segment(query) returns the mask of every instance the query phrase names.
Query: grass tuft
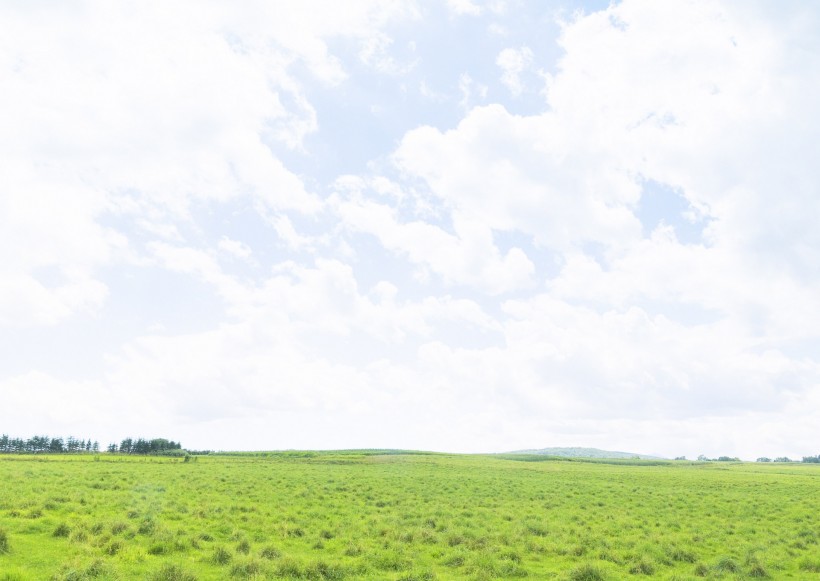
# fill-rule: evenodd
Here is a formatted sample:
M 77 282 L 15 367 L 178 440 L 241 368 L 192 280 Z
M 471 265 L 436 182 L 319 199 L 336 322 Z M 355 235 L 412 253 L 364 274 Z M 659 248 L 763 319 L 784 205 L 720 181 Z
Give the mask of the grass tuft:
M 0 528 L 0 554 L 5 554 L 10 552 L 10 546 L 8 534 L 4 529 Z
M 634 574 L 650 575 L 654 575 L 655 571 L 655 565 L 651 560 L 644 556 L 643 555 L 640 559 L 632 564 L 629 569 L 629 573 Z
M 281 551 L 276 548 L 272 546 L 265 546 L 260 552 L 260 557 L 265 559 L 272 560 L 280 558 L 282 555 Z
M 739 564 L 736 560 L 731 557 L 724 556 L 719 559 L 713 568 L 718 572 L 723 573 L 735 573 L 740 572 L 741 568 Z
M 212 554 L 210 559 L 211 563 L 219 565 L 225 565 L 229 563 L 232 559 L 232 554 L 226 548 L 219 546 L 221 547 L 215 547 Z
M 816 573 L 820 573 L 820 559 L 812 559 L 807 557 L 802 559 L 799 563 L 799 567 L 800 571 Z
M 252 578 L 262 572 L 262 568 L 258 561 L 246 561 L 248 562 L 238 563 L 231 568 L 230 575 L 237 578 L 248 579 Z
M 569 581 L 606 581 L 606 576 L 603 570 L 592 564 L 584 564 L 570 571 L 569 576 Z
M 236 552 L 247 556 L 250 552 L 250 544 L 247 539 L 243 539 L 238 543 L 236 548 Z
M 197 581 L 196 576 L 177 565 L 168 563 L 170 564 L 166 564 L 151 577 L 151 581 Z

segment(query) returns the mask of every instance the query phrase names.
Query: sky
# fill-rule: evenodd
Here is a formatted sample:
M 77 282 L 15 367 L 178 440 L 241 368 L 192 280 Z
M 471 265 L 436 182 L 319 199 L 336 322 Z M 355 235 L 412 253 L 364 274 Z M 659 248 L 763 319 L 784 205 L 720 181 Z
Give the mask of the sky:
M 553 446 L 585 446 L 666 456 L 792 456 L 820 454 L 820 113 L 820 8 L 815 3 L 744 1 L 429 0 L 119 2 L 80 1 L 0 3 L 0 434 L 90 437 L 104 445 L 129 437 L 167 437 L 194 449 L 236 450 L 398 448 L 459 452 L 493 452 Z

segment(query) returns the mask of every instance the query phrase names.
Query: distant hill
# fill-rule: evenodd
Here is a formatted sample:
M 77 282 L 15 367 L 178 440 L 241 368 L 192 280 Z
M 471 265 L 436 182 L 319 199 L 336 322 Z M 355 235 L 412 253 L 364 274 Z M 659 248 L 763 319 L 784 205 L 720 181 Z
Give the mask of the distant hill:
M 519 454 L 540 455 L 560 457 L 595 458 L 601 458 L 624 459 L 637 458 L 649 460 L 659 460 L 664 458 L 655 456 L 625 452 L 615 451 L 609 451 L 593 448 L 571 447 L 552 447 L 548 448 L 521 450 L 510 452 L 507 454 Z

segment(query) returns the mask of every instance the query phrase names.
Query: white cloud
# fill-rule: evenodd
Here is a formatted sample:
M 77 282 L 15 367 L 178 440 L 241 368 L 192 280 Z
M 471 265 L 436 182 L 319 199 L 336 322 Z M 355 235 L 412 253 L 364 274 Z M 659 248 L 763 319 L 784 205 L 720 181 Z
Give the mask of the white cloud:
M 447 6 L 451 13 L 457 15 L 464 15 L 477 16 L 483 14 L 483 8 L 471 0 L 447 0 Z
M 552 115 L 525 117 L 512 115 L 498 105 L 474 108 L 455 129 L 443 133 L 433 127 L 422 127 L 406 134 L 394 156 L 397 165 L 405 173 L 425 180 L 446 206 L 470 221 L 477 221 L 492 229 L 501 231 L 520 230 L 534 237 L 539 244 L 560 249 L 587 241 L 600 241 L 609 244 L 623 244 L 640 236 L 640 225 L 630 209 L 639 199 L 640 187 L 624 168 L 601 165 L 599 158 L 564 147 L 564 128 Z
M 337 211 L 348 228 L 375 236 L 385 248 L 406 257 L 411 263 L 428 268 L 448 283 L 469 285 L 493 294 L 497 294 L 531 286 L 535 267 L 524 251 L 515 247 L 502 254 L 495 245 L 492 230 L 479 221 L 460 216 L 454 216 L 452 233 L 422 220 L 401 221 L 391 206 L 367 200 L 355 195 L 339 202 Z
M 232 239 L 224 235 L 219 239 L 218 248 L 222 251 L 236 258 L 245 260 L 251 258 L 252 254 L 252 249 L 246 244 L 240 241 Z
M 219 4 L 177 4 L 159 11 L 147 7 L 135 12 L 125 7 L 103 4 L 87 10 L 7 5 L 0 10 L 0 79 L 4 88 L 0 97 L 0 153 L 3 159 L 0 228 L 8 239 L 6 267 L 6 299 L 22 296 L 22 288 L 38 289 L 22 303 L 4 303 L 20 324 L 54 322 L 80 309 L 101 305 L 105 283 L 97 278 L 96 269 L 112 260 L 112 253 L 125 244 L 127 229 L 116 232 L 99 224 L 108 216 L 133 223 L 149 235 L 180 241 L 180 230 L 174 222 L 192 220 L 192 212 L 204 204 L 220 204 L 247 195 L 268 211 L 316 212 L 321 203 L 269 148 L 271 140 L 298 150 L 317 125 L 316 114 L 291 68 L 301 62 L 320 82 L 340 83 L 347 74 L 326 46 L 329 38 L 344 36 L 367 42 L 385 37 L 379 28 L 392 19 L 413 13 L 413 7 L 405 3 L 360 2 L 343 7 L 333 3 L 308 2 L 287 8 L 266 3 L 247 5 L 243 11 L 227 10 Z M 71 272 L 72 291 L 37 284 L 34 270 L 45 266 Z M 76 296 L 81 287 L 90 293 L 84 298 Z M 42 308 L 31 302 L 42 296 Z
M 519 48 L 507 48 L 502 50 L 497 57 L 496 63 L 502 70 L 501 82 L 506 86 L 513 96 L 520 96 L 524 90 L 524 86 L 521 77 L 523 73 L 532 67 L 533 59 L 534 55 L 531 49 L 527 47 Z

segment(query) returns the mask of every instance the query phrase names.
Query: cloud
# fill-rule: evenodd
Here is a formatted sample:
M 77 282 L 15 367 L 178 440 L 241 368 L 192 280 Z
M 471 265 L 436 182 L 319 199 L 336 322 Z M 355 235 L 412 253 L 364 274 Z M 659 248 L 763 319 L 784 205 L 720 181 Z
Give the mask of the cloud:
M 339 84 L 347 74 L 328 48 L 329 39 L 342 36 L 368 43 L 385 37 L 379 28 L 392 19 L 413 13 L 411 4 L 362 2 L 342 8 L 332 3 L 310 2 L 286 9 L 265 3 L 250 4 L 241 11 L 226 10 L 218 4 L 196 5 L 182 3 L 160 11 L 149 8 L 135 12 L 123 6 L 100 5 L 90 10 L 9 5 L 1 9 L 0 77 L 4 88 L 0 101 L 3 207 L 0 222 L 9 256 L 6 265 L 5 304 L 19 324 L 53 323 L 79 310 L 99 307 L 105 299 L 105 283 L 96 273 L 135 237 L 146 236 L 180 241 L 179 223 L 194 222 L 193 214 L 204 206 L 224 204 L 241 197 L 251 198 L 262 212 L 316 213 L 322 205 L 318 196 L 306 189 L 301 178 L 285 167 L 270 145 L 303 149 L 305 137 L 317 129 L 316 114 L 294 69 L 303 64 L 313 77 L 326 84 Z M 37 268 L 55 268 L 69 279 L 68 287 L 37 282 Z M 101 226 L 107 221 L 119 221 L 118 229 Z
M 623 244 L 640 236 L 640 224 L 630 209 L 639 199 L 640 187 L 622 167 L 604 165 L 595 157 L 565 146 L 560 120 L 549 114 L 527 117 L 513 115 L 498 104 L 472 109 L 455 129 L 443 132 L 431 127 L 422 127 L 407 133 L 393 157 L 401 172 L 425 180 L 433 194 L 451 211 L 470 220 L 479 222 L 494 230 L 505 231 L 519 230 L 533 236 L 539 244 L 561 250 L 586 241 L 598 241 L 610 244 Z
M 522 94 L 524 87 L 521 77 L 522 73 L 531 68 L 534 56 L 532 50 L 526 46 L 519 48 L 507 48 L 501 51 L 497 56 L 496 63 L 502 70 L 502 74 L 501 81 L 508 89 L 512 95 L 516 97 Z
M 224 235 L 219 241 L 218 248 L 222 251 L 238 259 L 245 260 L 251 258 L 252 254 L 252 249 L 246 244 L 240 241 L 232 239 Z
M 464 15 L 477 16 L 483 14 L 483 8 L 471 0 L 447 0 L 447 6 L 451 13 L 457 15 Z
M 514 246 L 502 255 L 494 243 L 492 230 L 479 221 L 455 215 L 453 222 L 453 233 L 423 220 L 401 221 L 397 216 L 397 212 L 389 205 L 371 201 L 356 195 L 359 191 L 354 189 L 354 195 L 341 199 L 336 210 L 346 226 L 354 231 L 370 234 L 376 237 L 384 248 L 405 257 L 412 263 L 431 270 L 449 284 L 463 284 L 496 294 L 530 286 L 535 267 L 524 251 Z

